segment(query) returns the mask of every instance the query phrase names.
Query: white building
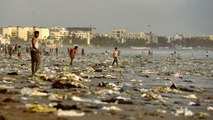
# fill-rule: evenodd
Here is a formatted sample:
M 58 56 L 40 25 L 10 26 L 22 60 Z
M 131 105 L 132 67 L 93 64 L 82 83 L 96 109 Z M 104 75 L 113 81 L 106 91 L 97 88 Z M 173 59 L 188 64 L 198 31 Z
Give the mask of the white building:
M 64 28 L 58 27 L 54 27 L 50 29 L 50 39 L 55 39 L 53 40 L 59 41 L 63 39 L 69 35 L 69 31 L 68 31 Z
M 32 37 L 34 33 L 34 31 L 39 31 L 39 37 L 38 39 L 42 40 L 46 40 L 49 35 L 49 30 L 48 28 L 40 27 L 22 27 L 18 26 L 16 27 L 4 27 L 3 30 L 3 35 L 4 37 L 17 38 L 21 39 L 25 41 L 26 41 L 29 39 L 32 39 L 27 37 Z M 28 35 L 30 34 L 31 36 Z
M 67 28 L 68 32 L 69 30 L 69 35 L 72 36 L 73 34 L 77 36 L 76 37 L 83 39 L 86 39 L 87 40 L 87 44 L 90 45 L 90 42 L 93 37 L 92 28 L 90 27 L 79 27 L 75 28 Z

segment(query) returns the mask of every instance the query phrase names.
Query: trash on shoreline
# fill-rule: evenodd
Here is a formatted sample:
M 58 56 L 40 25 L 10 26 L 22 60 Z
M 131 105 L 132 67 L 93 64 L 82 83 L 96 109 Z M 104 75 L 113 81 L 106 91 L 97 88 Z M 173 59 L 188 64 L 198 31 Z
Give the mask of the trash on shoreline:
M 79 82 L 75 81 L 69 81 L 57 80 L 53 82 L 52 85 L 53 88 L 63 89 L 76 88 L 89 88 L 87 86 Z
M 58 115 L 56 116 L 63 116 L 76 117 L 80 117 L 85 115 L 85 113 L 83 112 L 77 112 L 73 110 L 63 110 L 59 109 L 56 114 Z
M 189 108 L 185 107 L 184 110 L 181 106 L 179 109 L 175 109 L 177 110 L 173 113 L 171 114 L 174 114 L 176 116 L 182 115 L 187 116 L 193 116 L 195 114 L 191 111 L 187 109 Z
M 48 96 L 48 93 L 40 92 L 38 90 L 30 88 L 24 88 L 20 91 L 22 95 L 35 96 Z
M 213 107 L 209 106 L 208 105 L 207 110 L 212 111 L 213 111 Z
M 105 106 L 101 108 L 102 110 L 113 111 L 121 111 L 123 110 L 115 106 L 113 106 L 107 107 Z
M 7 73 L 7 75 L 17 75 L 15 76 L 20 75 L 16 72 L 10 72 L 12 73 Z
M 53 112 L 57 111 L 57 109 L 52 107 L 50 107 L 44 104 L 26 104 L 26 106 L 25 104 L 26 108 L 30 109 L 32 112 Z
M 196 101 L 197 97 L 195 94 L 189 94 L 191 95 L 184 96 L 182 97 L 189 99 L 195 99 Z

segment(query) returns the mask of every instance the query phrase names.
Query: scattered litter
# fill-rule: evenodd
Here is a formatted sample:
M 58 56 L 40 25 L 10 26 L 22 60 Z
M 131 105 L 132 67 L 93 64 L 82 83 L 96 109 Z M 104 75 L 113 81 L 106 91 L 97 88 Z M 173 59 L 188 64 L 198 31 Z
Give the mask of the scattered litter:
M 183 96 L 184 98 L 191 99 L 197 99 L 197 96 L 193 94 L 191 94 L 187 96 Z
M 194 114 L 192 111 L 188 110 L 188 108 L 186 106 L 184 110 L 181 106 L 178 110 L 177 108 L 175 113 L 172 113 L 176 116 L 182 115 L 187 116 L 193 116 Z
M 199 119 L 206 119 L 204 118 L 211 116 L 207 113 L 203 112 L 199 112 L 195 114 L 197 115 Z
M 65 116 L 76 117 L 80 117 L 85 115 L 85 113 L 83 112 L 79 113 L 81 112 L 77 112 L 73 110 L 68 110 L 70 111 L 66 110 L 62 110 L 60 108 L 57 112 L 57 116 Z
M 48 93 L 39 92 L 38 90 L 30 88 L 23 88 L 21 91 L 22 96 L 23 95 L 34 96 L 48 96 Z
M 208 105 L 207 110 L 212 111 L 213 111 L 213 107 L 209 106 Z
M 3 102 L 8 103 L 15 103 L 20 102 L 10 98 L 7 98 L 3 100 Z
M 201 104 L 199 103 L 191 102 L 190 101 L 188 105 L 193 106 L 201 106 Z
M 12 73 L 7 73 L 7 75 L 18 75 L 18 73 L 16 72 L 10 72 Z
M 165 110 L 158 109 L 157 112 L 162 113 L 167 113 L 167 111 Z
M 102 110 L 113 111 L 121 111 L 123 110 L 115 106 L 112 106 L 108 107 L 104 106 L 102 109 Z
M 83 102 L 87 102 L 99 104 L 104 104 L 104 103 L 98 100 L 93 99 L 89 99 L 81 98 L 76 96 L 72 96 L 71 100 L 72 99 L 74 101 Z
M 41 104 L 28 104 L 24 105 L 27 106 L 25 107 L 29 109 L 33 112 L 53 112 L 57 111 L 57 109 L 52 107 L 46 106 L 48 105 L 43 104 L 39 105 Z

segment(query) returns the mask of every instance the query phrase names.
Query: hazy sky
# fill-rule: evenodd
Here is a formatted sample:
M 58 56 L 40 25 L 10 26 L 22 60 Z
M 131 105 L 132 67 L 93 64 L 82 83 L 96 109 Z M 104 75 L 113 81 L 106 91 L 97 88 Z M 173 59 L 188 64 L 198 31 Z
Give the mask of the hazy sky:
M 213 0 L 0 0 L 0 27 L 9 26 L 42 26 L 46 27 L 57 26 L 65 27 L 70 26 L 72 27 L 89 26 L 91 25 L 96 28 L 95 32 L 109 32 L 115 27 L 124 28 L 128 31 L 136 32 L 137 31 L 142 31 L 146 32 L 151 31 L 160 35 L 169 35 L 179 33 L 186 35 L 192 35 L 213 34 Z M 148 25 L 152 25 L 149 28 Z

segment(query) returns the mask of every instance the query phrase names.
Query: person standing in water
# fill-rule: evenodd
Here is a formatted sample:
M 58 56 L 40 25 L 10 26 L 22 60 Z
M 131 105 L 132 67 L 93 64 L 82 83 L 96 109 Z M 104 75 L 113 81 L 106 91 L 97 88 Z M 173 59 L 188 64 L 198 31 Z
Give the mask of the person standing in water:
M 70 49 L 70 53 L 69 51 L 70 57 L 71 58 L 70 65 L 74 64 L 73 63 L 73 61 L 77 52 L 78 46 L 73 47 L 75 48 Z
M 117 47 L 115 47 L 115 49 L 113 53 L 113 57 L 114 59 L 112 65 L 112 66 L 116 63 L 118 67 L 118 60 L 119 52 Z
M 35 31 L 34 34 L 34 38 L 33 36 L 32 41 L 31 56 L 31 60 L 32 74 L 33 75 L 38 71 L 40 64 L 40 56 L 39 43 L 38 39 L 39 35 L 39 31 Z

